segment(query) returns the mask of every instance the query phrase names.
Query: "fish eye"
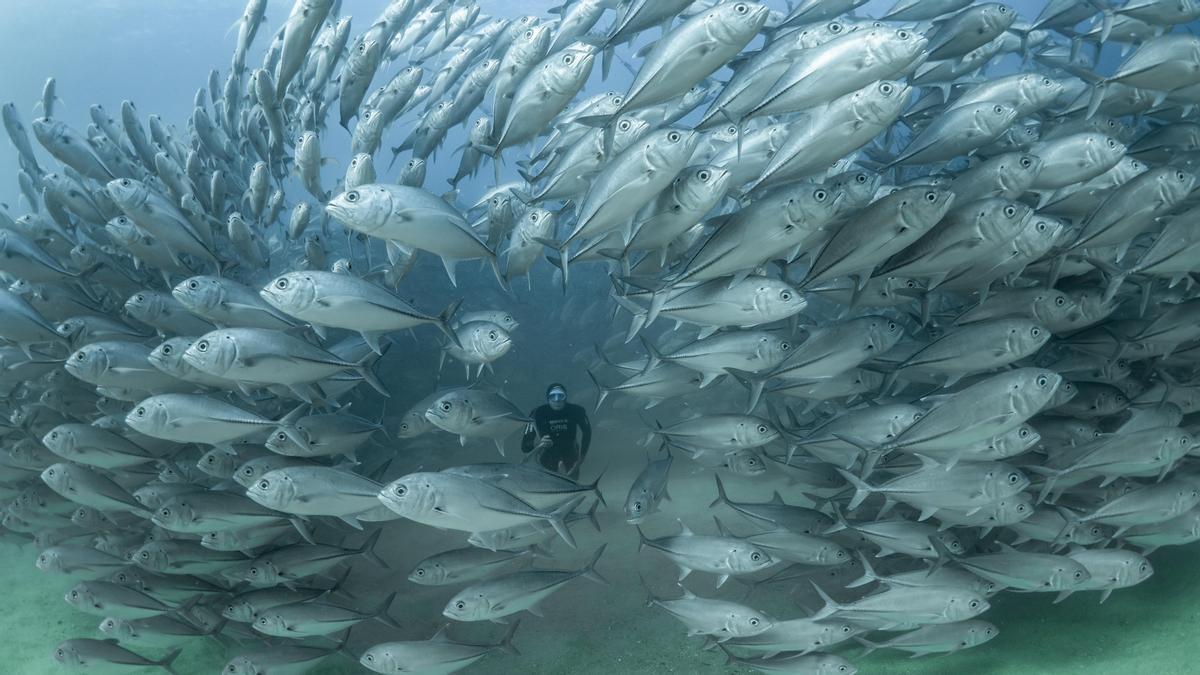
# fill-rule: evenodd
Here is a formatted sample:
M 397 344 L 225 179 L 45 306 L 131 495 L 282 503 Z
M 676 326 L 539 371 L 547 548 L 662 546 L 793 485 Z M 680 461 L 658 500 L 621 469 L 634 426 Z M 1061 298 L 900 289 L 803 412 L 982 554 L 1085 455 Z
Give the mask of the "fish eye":
M 751 617 L 749 620 L 749 624 L 753 627 L 757 627 L 760 623 L 759 619 L 755 617 Z
M 904 30 L 897 31 L 897 37 L 902 40 L 907 40 L 910 36 L 909 32 Z
M 525 32 L 524 37 L 527 39 L 532 39 L 535 33 L 531 30 L 529 30 Z
M 570 65 L 574 63 L 575 58 L 573 54 L 568 54 L 563 56 L 562 62 L 566 65 Z
M 790 343 L 789 343 L 785 341 L 780 343 L 780 348 L 782 351 L 786 351 L 790 349 Z
M 1027 157 L 1022 157 L 1020 161 L 1021 167 L 1028 168 L 1032 165 L 1032 161 Z
M 635 511 L 641 511 L 643 507 L 641 502 L 639 501 L 635 501 L 632 505 L 632 509 Z
M 497 332 L 493 330 L 488 332 L 488 339 L 493 341 L 497 339 L 498 337 Z
M 347 192 L 345 197 L 346 201 L 352 203 L 357 202 L 359 198 L 359 193 L 355 190 Z
M 1005 5 L 1000 5 L 998 8 L 999 13 L 1004 14 L 1008 13 L 1008 9 Z
M 1020 474 L 1014 472 L 1009 474 L 1008 479 L 1009 484 L 1015 484 L 1019 483 L 1021 478 Z
M 464 602 L 460 600 L 455 603 L 455 608 L 459 610 L 461 610 L 465 609 L 465 602 Z
M 823 202 L 827 199 L 828 195 L 827 191 L 822 189 L 817 189 L 813 194 L 814 198 L 819 202 Z
M 1055 304 L 1058 306 L 1063 306 L 1067 303 L 1065 297 L 1061 296 L 1057 296 L 1055 299 Z
M 1144 562 L 1142 563 L 1141 563 L 1139 567 L 1139 571 L 1144 572 L 1148 571 L 1148 563 Z
M 162 353 L 165 355 L 170 355 L 173 350 L 173 348 L 169 345 L 163 345 L 161 349 Z
M 1022 438 L 1026 438 L 1028 437 L 1030 432 L 1027 428 L 1021 428 L 1019 431 L 1019 436 Z
M 452 407 L 451 403 L 449 402 L 443 402 L 440 406 L 443 411 L 448 412 Z
M 842 31 L 842 24 L 835 22 L 833 22 L 828 25 L 828 30 L 832 33 L 838 33 Z
M 142 552 L 141 550 L 140 557 L 144 560 L 145 560 L 149 558 L 149 554 L 148 552 L 143 550 Z
M 748 11 L 748 7 L 745 3 L 740 3 L 734 7 L 735 11 L 740 14 L 744 14 Z
M 1035 227 L 1040 232 L 1044 232 L 1047 228 L 1045 221 L 1038 221 Z
M 937 201 L 937 193 L 930 191 L 925 194 L 925 198 L 927 202 L 933 203 Z
M 190 280 L 188 283 L 188 288 L 192 290 L 196 290 L 199 286 L 199 282 L 195 280 Z
M 751 560 L 756 562 L 760 560 L 762 558 L 761 554 L 757 552 L 753 552 L 750 556 Z
M 706 170 L 702 170 L 698 172 L 697 177 L 702 181 L 706 181 L 710 178 L 710 173 Z
M 1110 138 L 1111 139 L 1108 139 L 1107 143 L 1110 148 L 1115 148 L 1116 144 L 1114 140 Z
M 146 411 L 144 407 L 138 407 L 135 412 L 136 415 L 140 417 L 144 416 L 146 413 Z
M 282 290 L 286 289 L 288 285 L 288 281 L 284 278 L 280 278 L 275 282 L 275 286 L 279 289 Z
M 172 511 L 168 508 L 163 508 L 159 510 L 159 515 L 165 518 L 170 516 Z
M 1016 212 L 1016 208 L 1011 205 L 1005 207 L 1004 212 L 1005 216 L 1010 218 L 1015 216 Z
M 1185 174 L 1181 171 L 1176 173 L 1176 175 L 1177 179 L 1181 181 L 1185 180 Z
M 993 112 L 996 114 L 1003 114 L 1004 110 L 1004 109 L 1001 105 L 997 105 L 993 107 Z
M 673 143 L 677 142 L 681 139 L 681 135 L 678 132 L 672 131 L 667 136 L 668 141 Z
M 407 495 L 408 489 L 405 485 L 397 485 L 393 490 L 396 496 L 403 497 Z
M 893 86 L 889 83 L 884 83 L 880 85 L 880 90 L 883 94 L 888 95 L 893 92 Z
M 75 356 L 76 360 L 81 361 L 83 361 L 86 357 L 85 358 L 85 353 L 81 350 L 81 351 L 77 352 Z
M 206 352 L 208 348 L 209 344 L 207 340 L 202 340 L 196 343 L 196 349 L 201 352 Z
M 265 490 L 270 487 L 270 483 L 267 479 L 262 479 L 258 484 L 259 489 Z
M 535 223 L 539 220 L 539 215 L 535 212 L 530 214 L 530 221 Z
M 1036 381 L 1037 386 L 1041 387 L 1045 387 L 1048 383 L 1048 378 L 1044 375 L 1039 375 Z
M 623 120 L 618 124 L 619 130 L 623 131 L 627 131 L 631 128 L 631 123 L 627 120 Z
M 1076 570 L 1073 575 L 1073 577 L 1077 580 L 1081 579 L 1082 577 L 1082 572 L 1078 570 Z
M 971 600 L 969 603 L 969 607 L 972 609 L 976 609 L 978 608 L 980 604 L 978 600 Z

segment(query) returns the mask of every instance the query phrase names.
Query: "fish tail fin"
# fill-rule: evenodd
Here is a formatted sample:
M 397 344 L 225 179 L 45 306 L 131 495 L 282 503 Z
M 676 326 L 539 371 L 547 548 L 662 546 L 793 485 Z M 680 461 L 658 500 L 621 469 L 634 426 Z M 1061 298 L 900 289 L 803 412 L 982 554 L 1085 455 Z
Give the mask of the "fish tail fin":
M 593 372 L 589 369 L 585 370 L 598 391 L 598 396 L 595 408 L 595 412 L 598 412 L 602 404 L 610 392 L 610 389 L 606 388 L 600 384 Z
M 653 593 L 641 572 L 638 572 L 639 580 L 642 587 L 645 593 L 645 598 L 644 605 L 647 607 L 651 607 L 658 599 Z
M 372 368 L 381 355 L 371 351 L 360 360 L 355 366 L 355 371 L 362 376 L 365 381 L 373 388 L 386 398 L 390 398 L 390 394 L 382 382 L 374 372 Z
M 596 571 L 596 565 L 608 545 L 603 543 L 595 552 L 590 560 L 581 573 L 582 576 L 590 580 L 605 586 L 612 586 L 610 582 Z
M 596 496 L 596 504 L 603 504 L 607 509 L 607 503 L 602 493 L 599 488 L 599 483 L 602 478 L 609 467 L 607 465 L 595 479 L 593 482 L 585 486 Z M 594 511 L 595 504 L 593 508 Z
M 398 591 L 393 591 L 384 599 L 372 614 L 375 619 L 390 627 L 400 629 L 400 625 L 387 613 L 397 595 Z
M 599 500 L 594 502 L 585 515 L 593 527 L 598 533 L 602 531 L 597 516 L 596 518 L 596 513 L 600 504 Z
M 463 298 L 458 298 L 446 306 L 438 316 L 438 328 L 459 348 L 463 348 L 456 333 L 450 327 L 450 322 L 452 318 L 462 304 Z
M 1085 256 L 1085 260 L 1090 264 L 1105 273 L 1109 278 L 1109 282 L 1106 287 L 1103 297 L 1103 302 L 1107 303 L 1111 301 L 1130 274 L 1130 270 L 1126 270 L 1106 261 L 1090 256 Z
M 868 497 L 876 490 L 857 476 L 843 469 L 835 467 L 839 474 L 843 476 L 855 489 L 855 493 L 851 501 L 848 506 L 848 510 L 854 510 Z
M 946 563 L 954 559 L 954 555 L 948 548 L 938 535 L 935 534 L 928 537 L 929 542 L 937 554 L 937 558 L 927 573 L 927 577 L 945 566 Z
M 669 296 L 668 289 L 656 290 L 651 293 L 650 302 L 645 323 L 646 326 L 650 325 L 657 317 L 662 310 Z
M 841 608 L 835 600 L 834 600 L 814 581 L 810 580 L 810 584 L 818 594 L 824 603 L 823 607 L 809 618 L 813 620 L 818 620 L 829 617 Z
M 573 549 L 578 548 L 573 536 L 567 526 L 565 520 L 586 497 L 584 495 L 580 495 L 566 502 L 545 516 L 546 518 L 559 536 Z
M 497 649 L 509 655 L 516 656 L 522 655 L 513 644 L 513 639 L 520 624 L 520 620 L 516 620 L 510 626 L 500 643 L 496 644 Z
M 855 636 L 852 638 L 866 649 L 860 656 L 865 656 L 878 649 L 880 645 L 869 641 L 859 636 Z
M 758 374 L 733 368 L 725 368 L 726 372 L 733 376 L 736 380 L 748 389 L 749 394 L 747 412 L 752 412 L 757 406 L 761 398 L 767 378 Z
M 569 247 L 567 242 L 560 242 L 545 238 L 535 237 L 535 241 L 542 244 L 547 247 L 555 250 L 558 254 L 558 265 L 562 273 L 562 282 L 564 294 L 565 293 L 569 277 Z
M 847 588 L 852 588 L 862 586 L 879 580 L 879 578 L 862 551 L 857 551 L 860 562 L 863 567 L 863 575 L 847 584 Z
M 384 569 L 389 569 L 389 566 L 374 550 L 379 539 L 382 533 L 382 527 L 374 531 L 359 549 L 360 554 L 361 554 L 378 566 Z
M 178 675 L 178 671 L 173 668 L 172 664 L 182 652 L 183 648 L 175 648 L 168 653 L 165 657 L 154 663 L 172 675 Z
M 721 478 L 719 474 L 714 473 L 714 476 L 718 494 L 717 498 L 710 503 L 709 508 L 711 508 L 720 504 L 727 504 L 729 501 Z

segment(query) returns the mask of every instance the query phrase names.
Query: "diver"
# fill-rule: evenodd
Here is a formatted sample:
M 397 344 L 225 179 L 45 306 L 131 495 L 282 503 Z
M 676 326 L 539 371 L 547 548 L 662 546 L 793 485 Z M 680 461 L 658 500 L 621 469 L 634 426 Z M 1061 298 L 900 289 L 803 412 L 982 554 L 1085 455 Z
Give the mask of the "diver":
M 533 421 L 527 426 L 522 442 L 523 453 L 537 452 L 536 460 L 546 469 L 573 479 L 578 479 L 581 466 L 588 452 L 591 439 L 591 425 L 584 407 L 567 402 L 567 393 L 563 384 L 553 383 L 547 389 L 546 395 L 547 403 L 534 409 L 530 415 Z M 577 442 L 577 432 L 582 432 L 582 438 Z

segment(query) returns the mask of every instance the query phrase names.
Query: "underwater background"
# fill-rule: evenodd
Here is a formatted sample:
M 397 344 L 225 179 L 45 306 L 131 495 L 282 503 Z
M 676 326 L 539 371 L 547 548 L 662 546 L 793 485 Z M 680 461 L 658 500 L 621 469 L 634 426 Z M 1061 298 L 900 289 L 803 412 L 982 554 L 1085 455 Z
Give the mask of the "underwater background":
M 228 29 L 245 6 L 241 0 L 0 0 L 0 101 L 15 101 L 28 120 L 47 77 L 56 77 L 62 102 L 55 115 L 77 129 L 88 126 L 87 106 L 95 102 L 117 111 L 124 98 L 178 126 L 191 114 L 193 96 L 213 67 L 226 68 L 235 37 Z M 658 673 L 749 672 L 725 666 L 720 651 L 703 651 L 667 613 L 647 608 L 639 573 L 657 590 L 671 588 L 675 570 L 651 553 L 638 554 L 637 532 L 624 523 L 618 504 L 645 461 L 644 424 L 636 407 L 608 403 L 591 417 L 597 433 L 582 478 L 587 483 L 604 470 L 601 486 L 612 507 L 599 513 L 600 534 L 581 527 L 577 552 L 555 544 L 557 566 L 574 567 L 602 542 L 609 545 L 601 565 L 614 588 L 582 583 L 569 586 L 545 603 L 545 619 L 526 617 L 515 640 L 522 658 L 490 655 L 470 669 L 478 673 Z M 1080 592 L 1055 605 L 1053 594 L 1000 594 L 984 617 L 1000 627 L 1000 635 L 990 643 L 952 655 L 913 659 L 887 650 L 860 659 L 858 646 L 842 646 L 863 673 L 1122 674 L 1200 672 L 1200 545 L 1160 549 L 1151 556 L 1156 574 L 1144 584 L 1117 592 L 1101 606 L 1096 593 Z M 449 287 L 434 256 L 424 256 L 401 288 L 420 307 L 435 308 L 461 296 L 474 308 L 509 308 L 521 325 L 514 350 L 496 364 L 490 380 L 523 409 L 539 405 L 547 381 L 565 382 L 572 399 L 591 410 L 596 396 L 585 370 L 594 359 L 593 343 L 625 327 L 625 317 L 614 323 L 610 308 L 593 301 L 609 293 L 605 271 L 581 268 L 565 295 L 551 279 L 549 266 L 535 267 L 532 291 L 519 281 L 512 297 L 497 289 L 488 271 L 464 265 L 457 289 Z M 74 580 L 37 571 L 36 549 L 0 538 L 0 673 L 60 673 L 48 653 L 61 639 L 97 635 L 98 618 L 76 612 L 61 599 Z M 372 605 L 380 587 L 402 591 L 393 610 L 402 632 L 369 622 L 354 630 L 353 643 L 365 645 L 384 639 L 424 639 L 445 622 L 439 613 L 452 589 L 416 586 L 404 580 L 412 564 L 432 551 L 460 545 L 463 536 L 402 521 L 387 524 L 379 552 L 392 566 L 386 571 L 359 564 L 347 590 Z M 379 368 L 393 396 L 384 409 L 372 400 L 354 411 L 367 418 L 398 415 L 437 386 L 461 385 L 465 380 L 457 362 L 438 370 L 436 348 L 400 337 Z M 451 436 L 434 435 L 407 441 L 388 439 L 379 444 L 396 456 L 388 475 L 477 461 L 496 461 L 495 449 L 485 441 L 461 447 Z M 691 518 L 693 528 L 711 529 L 708 505 L 716 495 L 710 472 L 678 462 L 671 477 L 672 499 L 646 528 L 651 537 L 676 531 L 675 518 Z M 769 613 L 790 617 L 818 608 L 821 601 L 798 585 L 788 593 L 730 583 L 718 596 L 740 600 L 749 591 L 752 603 Z M 191 641 L 175 666 L 180 673 L 217 673 L 232 650 L 211 641 Z M 426 186 L 443 186 L 458 162 L 453 150 L 465 141 L 465 130 L 455 128 L 430 166 Z M 339 161 L 324 172 L 325 185 L 335 185 L 348 161 L 349 134 L 332 123 L 322 146 Z M 553 2 L 478 0 L 484 14 L 492 16 L 544 15 Z M 16 152 L 0 152 L 0 201 L 19 213 Z M 500 626 L 465 624 L 450 628 L 456 639 L 494 641 L 504 631 Z M 726 481 L 731 495 L 755 501 L 777 486 L 731 478 Z M 619 65 L 605 83 L 595 71 L 583 94 L 626 88 L 631 78 Z M 342 13 L 369 20 L 387 4 L 382 0 L 343 0 Z M 493 182 L 487 163 L 479 175 L 459 184 L 461 200 L 469 203 Z M 312 673 L 364 672 L 347 657 L 333 656 Z M 384 145 L 397 144 L 414 120 L 410 113 L 388 130 Z M 266 25 L 277 27 L 292 3 L 270 0 Z M 654 410 L 653 418 L 669 419 L 686 413 L 687 403 L 668 403 Z M 1036 15 L 1044 2 L 1009 2 L 1026 20 Z M 989 70 L 990 75 L 1014 71 L 1019 58 L 1010 54 Z M 858 14 L 877 17 L 891 2 L 868 2 Z M 711 578 L 689 581 L 696 593 L 714 595 Z M 719 385 L 732 401 L 745 395 L 736 382 Z M 1121 60 L 1116 51 L 1105 49 L 1099 71 Z M 260 57 L 267 40 L 259 36 L 248 62 Z M 398 168 L 384 170 L 380 159 L 380 182 L 392 182 Z M 744 527 L 731 512 L 721 514 L 736 529 Z M 508 439 L 509 457 L 519 454 L 513 437 Z M 382 79 L 404 64 L 397 61 L 378 77 Z M 516 177 L 509 164 L 504 179 Z

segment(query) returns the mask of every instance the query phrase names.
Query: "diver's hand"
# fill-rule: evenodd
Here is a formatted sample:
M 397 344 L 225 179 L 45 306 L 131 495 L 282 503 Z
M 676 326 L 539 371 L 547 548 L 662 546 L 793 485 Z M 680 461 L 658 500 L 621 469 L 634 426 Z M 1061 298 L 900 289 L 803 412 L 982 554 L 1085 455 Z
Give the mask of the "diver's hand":
M 552 438 L 548 435 L 542 435 L 539 439 L 534 449 L 539 450 L 548 447 L 552 444 Z

